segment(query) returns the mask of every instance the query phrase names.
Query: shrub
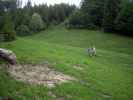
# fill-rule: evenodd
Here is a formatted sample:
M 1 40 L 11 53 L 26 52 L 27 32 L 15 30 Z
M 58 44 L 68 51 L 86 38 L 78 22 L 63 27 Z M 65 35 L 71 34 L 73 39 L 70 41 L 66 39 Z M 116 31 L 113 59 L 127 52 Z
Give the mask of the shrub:
M 82 29 L 82 28 L 86 28 L 86 29 L 96 29 L 97 28 L 96 25 L 93 24 L 91 21 L 89 21 L 89 18 L 85 15 L 80 10 L 73 13 L 69 18 L 69 20 L 66 23 L 67 28 L 79 28 Z M 87 20 L 88 20 L 88 21 Z M 87 22 L 86 21 L 87 21 Z
M 26 36 L 31 34 L 31 33 L 27 25 L 21 25 L 17 27 L 16 32 L 17 30 L 17 35 L 22 36 Z
M 68 25 L 69 23 L 68 27 L 71 28 L 79 28 L 84 25 L 83 18 L 83 16 L 80 11 L 77 11 L 73 13 L 69 18 Z
M 30 21 L 30 26 L 29 24 L 30 29 L 34 32 L 37 32 L 42 30 L 46 28 L 46 23 L 45 25 L 41 17 L 38 13 L 34 13 L 32 16 L 31 20 Z
M 0 16 L 0 31 L 3 25 L 3 16 Z
M 14 26 L 11 20 L 7 15 L 4 20 L 5 21 L 1 30 L 2 35 L 3 34 L 5 42 L 6 41 L 11 41 L 16 39 L 16 34 L 14 28 Z

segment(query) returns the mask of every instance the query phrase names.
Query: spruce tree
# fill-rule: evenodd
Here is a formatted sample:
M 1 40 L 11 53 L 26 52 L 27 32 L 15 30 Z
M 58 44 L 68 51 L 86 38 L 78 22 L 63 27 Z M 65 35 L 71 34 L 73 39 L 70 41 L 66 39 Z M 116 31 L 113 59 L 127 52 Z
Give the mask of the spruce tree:
M 104 3 L 105 0 L 83 0 L 81 4 L 81 10 L 85 16 L 85 19 L 84 17 L 87 26 L 87 24 L 93 24 L 97 26 L 101 26 L 102 24 L 103 15 Z
M 115 29 L 115 22 L 116 18 L 118 15 L 120 8 L 121 0 L 105 0 L 104 11 L 103 25 L 104 31 L 111 32 L 113 32 Z

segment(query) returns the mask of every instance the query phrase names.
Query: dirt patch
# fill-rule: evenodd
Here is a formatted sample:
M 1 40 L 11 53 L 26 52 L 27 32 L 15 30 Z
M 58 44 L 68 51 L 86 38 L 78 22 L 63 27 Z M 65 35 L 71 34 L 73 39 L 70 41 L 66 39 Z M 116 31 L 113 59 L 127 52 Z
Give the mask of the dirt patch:
M 49 87 L 53 87 L 57 84 L 59 84 L 70 81 L 70 80 L 74 80 L 76 79 L 67 75 L 64 75 L 63 73 L 56 71 L 47 64 L 39 65 L 32 65 L 28 64 L 30 65 L 22 65 L 10 66 L 8 70 L 12 77 L 13 77 L 17 80 L 22 81 L 26 83 L 40 85 L 44 85 Z
M 82 70 L 84 69 L 80 66 L 82 65 L 76 64 L 78 65 L 73 65 L 73 69 L 74 68 L 78 70 Z

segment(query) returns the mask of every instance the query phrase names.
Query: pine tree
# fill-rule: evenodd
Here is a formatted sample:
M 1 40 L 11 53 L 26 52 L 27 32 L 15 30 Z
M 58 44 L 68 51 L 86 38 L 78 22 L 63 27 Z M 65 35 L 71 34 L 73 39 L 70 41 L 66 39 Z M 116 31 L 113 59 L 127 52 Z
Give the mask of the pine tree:
M 116 23 L 116 27 L 117 31 L 123 34 L 133 36 L 133 1 L 131 0 L 127 0 L 123 2 L 122 7 L 118 16 L 117 15 Z
M 105 3 L 104 8 L 104 12 L 103 25 L 104 31 L 111 32 L 113 32 L 115 29 L 115 22 L 116 18 L 118 15 L 120 8 L 121 0 L 106 0 Z
M 85 16 L 85 19 L 84 17 L 86 24 L 90 24 L 88 23 L 93 24 L 99 26 L 103 25 L 102 24 L 103 15 L 104 3 L 105 0 L 83 0 L 82 3 L 81 10 Z

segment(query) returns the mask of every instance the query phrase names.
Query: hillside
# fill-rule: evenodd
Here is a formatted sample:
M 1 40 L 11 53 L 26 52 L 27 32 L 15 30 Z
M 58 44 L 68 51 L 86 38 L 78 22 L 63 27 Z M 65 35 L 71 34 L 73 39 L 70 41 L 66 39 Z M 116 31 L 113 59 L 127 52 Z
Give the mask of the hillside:
M 53 88 L 49 88 L 44 86 L 28 85 L 21 82 L 16 81 L 6 72 L 5 68 L 1 64 L 0 71 L 0 96 L 10 96 L 16 100 L 30 100 L 38 98 L 40 100 L 55 100 L 55 98 L 58 100 L 133 100 L 132 92 L 133 92 L 133 52 L 133 39 L 130 38 L 108 33 L 104 33 L 99 31 L 81 30 L 68 30 L 60 26 L 52 27 L 47 30 L 34 35 L 21 38 L 18 38 L 16 41 L 8 43 L 0 43 L 0 47 L 10 49 L 15 52 L 18 58 L 20 64 L 41 64 L 47 62 L 56 70 L 68 75 L 75 77 L 78 81 L 73 81 L 59 85 Z M 95 45 L 97 52 L 97 57 L 89 57 L 87 53 L 87 48 L 91 46 L 91 45 Z M 56 97 L 49 96 L 49 91 L 51 91 Z M 80 69 L 73 67 L 75 66 L 80 67 Z

